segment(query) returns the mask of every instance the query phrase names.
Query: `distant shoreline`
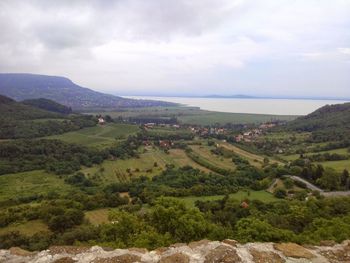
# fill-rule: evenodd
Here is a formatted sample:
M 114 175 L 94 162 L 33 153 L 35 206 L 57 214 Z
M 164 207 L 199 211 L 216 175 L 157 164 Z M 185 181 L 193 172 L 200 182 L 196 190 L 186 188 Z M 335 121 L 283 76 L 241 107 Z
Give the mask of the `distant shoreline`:
M 158 100 L 181 104 L 182 105 L 198 107 L 202 110 L 214 111 L 217 112 L 240 113 L 258 114 L 281 115 L 292 115 L 297 116 L 306 115 L 326 105 L 345 103 L 349 101 L 341 100 L 308 99 L 286 98 L 282 99 L 272 98 L 248 98 L 226 97 L 175 97 L 129 96 L 125 98 L 140 99 L 147 99 Z
M 170 98 L 204 98 L 211 99 L 209 98 L 218 99 L 262 99 L 291 100 L 320 100 L 341 101 L 349 101 L 350 103 L 350 98 L 343 98 L 321 97 L 267 97 L 243 95 L 234 95 L 230 96 L 214 95 L 201 96 L 191 95 L 139 95 L 137 94 L 133 95 L 127 94 L 129 95 L 118 95 L 116 96 L 127 97 L 149 97 Z

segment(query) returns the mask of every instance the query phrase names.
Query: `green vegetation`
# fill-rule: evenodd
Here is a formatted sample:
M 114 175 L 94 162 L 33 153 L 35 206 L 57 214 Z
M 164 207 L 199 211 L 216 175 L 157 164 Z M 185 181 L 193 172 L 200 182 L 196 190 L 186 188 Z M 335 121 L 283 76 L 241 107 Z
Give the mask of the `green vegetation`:
M 96 120 L 93 116 L 73 115 L 65 115 L 58 113 L 45 110 L 25 104 L 14 101 L 6 97 L 0 95 L 0 112 L 2 113 L 0 117 L 0 139 L 32 138 L 41 137 L 54 134 L 61 134 L 69 131 L 78 130 L 84 127 L 96 126 Z M 52 105 L 48 104 L 46 108 L 51 106 L 57 110 L 59 107 L 64 108 L 64 106 L 58 104 Z M 40 122 L 36 121 L 40 119 Z
M 209 127 L 178 125 L 182 118 L 212 114 L 193 108 L 172 107 L 126 110 L 120 113 L 112 112 L 103 118 L 108 122 L 103 125 L 97 125 L 97 116 L 68 115 L 53 113 L 2 98 L 4 105 L 33 108 L 32 116 L 19 112 L 14 122 L 29 121 L 32 127 L 45 127 L 43 134 L 51 134 L 50 129 L 46 130 L 48 122 L 59 123 L 60 127 L 75 122 L 77 129 L 59 130 L 58 134 L 36 139 L 37 133 L 20 125 L 16 136 L 30 139 L 0 140 L 0 248 L 18 246 L 32 250 L 41 250 L 53 245 L 99 245 L 118 248 L 135 247 L 156 248 L 178 242 L 188 242 L 205 238 L 216 240 L 231 238 L 244 242 L 257 241 L 296 242 L 306 244 L 316 244 L 325 239 L 340 242 L 350 236 L 350 197 L 338 198 L 325 198 L 322 192 L 308 190 L 305 183 L 286 175 L 299 176 L 325 190 L 350 191 L 349 142 L 337 137 L 330 137 L 325 141 L 315 140 L 314 131 L 289 131 L 288 124 L 271 129 L 262 128 L 255 124 L 250 115 L 249 125 L 237 124 Z M 235 142 L 236 136 L 252 130 L 258 131 L 247 140 Z M 155 124 L 141 125 L 150 120 Z M 138 125 L 126 121 L 135 121 Z
M 238 201 L 251 200 L 258 200 L 267 203 L 277 201 L 279 200 L 276 198 L 271 194 L 265 191 L 253 191 L 249 190 L 245 191 L 241 190 L 237 192 L 232 194 L 229 194 L 229 197 Z M 184 202 L 185 202 L 186 206 L 191 207 L 195 207 L 196 202 L 199 201 L 203 202 L 210 201 L 217 201 L 222 199 L 226 196 L 224 195 L 216 195 L 212 196 L 199 196 L 201 197 L 195 196 L 177 198 L 180 200 Z
M 40 170 L 33 171 L 13 174 L 5 174 L 0 176 L 0 201 L 2 202 L 8 200 L 25 199 L 49 194 L 51 192 L 67 192 L 74 189 L 65 183 L 63 179 L 61 179 L 54 175 Z
M 56 135 L 47 137 L 47 139 L 56 139 L 64 141 L 68 143 L 75 143 L 87 146 L 94 147 L 101 149 L 115 144 L 116 140 L 126 139 L 130 135 L 136 134 L 139 130 L 139 127 L 135 125 L 125 124 L 119 124 L 111 123 L 106 125 L 100 125 L 92 127 L 82 129 L 77 131 L 65 133 L 60 135 Z
M 288 121 L 294 120 L 298 116 L 282 115 L 270 115 L 256 114 L 234 113 L 215 112 L 207 111 L 194 107 L 188 107 L 174 106 L 172 107 L 154 107 L 138 109 L 125 109 L 122 111 L 112 111 L 107 113 L 113 118 L 128 120 L 144 123 L 151 122 L 163 122 L 167 120 L 172 123 L 171 119 L 174 118 L 181 124 L 202 125 L 204 126 L 217 124 L 224 125 L 228 123 L 233 124 L 247 124 L 268 122 L 273 120 Z M 100 112 L 100 114 L 105 114 L 105 112 Z

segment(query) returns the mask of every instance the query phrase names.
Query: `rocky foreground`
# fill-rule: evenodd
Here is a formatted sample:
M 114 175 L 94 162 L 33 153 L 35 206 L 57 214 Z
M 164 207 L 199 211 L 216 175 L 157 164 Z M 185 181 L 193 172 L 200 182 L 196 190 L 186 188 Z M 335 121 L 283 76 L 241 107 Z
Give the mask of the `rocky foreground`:
M 319 263 L 326 262 L 350 262 L 350 241 L 345 241 L 341 244 L 334 244 L 331 242 L 324 242 L 324 246 L 302 246 L 292 243 L 284 243 L 280 244 L 268 243 L 254 243 L 240 244 L 233 240 L 225 240 L 221 242 L 215 241 L 202 240 L 188 244 L 175 244 L 167 248 L 160 248 L 153 251 L 136 248 L 112 250 L 96 246 L 92 247 L 83 247 L 57 246 L 41 252 L 30 252 L 17 248 L 12 248 L 8 250 L 0 250 L 0 262 L 19 263 L 26 262 L 39 263 L 50 262 L 61 263 L 86 262 L 101 263 L 130 263 L 134 262 L 155 263 L 220 263 L 238 262 L 247 263 L 253 262 L 260 263 L 276 263 L 289 262 L 298 263 L 315 262 Z

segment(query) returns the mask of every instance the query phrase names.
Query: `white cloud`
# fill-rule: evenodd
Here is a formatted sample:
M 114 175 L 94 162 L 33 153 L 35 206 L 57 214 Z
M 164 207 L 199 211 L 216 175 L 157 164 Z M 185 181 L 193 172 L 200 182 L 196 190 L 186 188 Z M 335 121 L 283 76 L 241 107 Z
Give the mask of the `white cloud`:
M 348 88 L 350 79 L 345 74 L 349 68 L 349 63 L 340 63 L 348 60 L 350 36 L 348 29 L 350 25 L 350 1 L 340 0 L 294 0 L 258 0 L 254 1 L 242 0 L 186 0 L 173 1 L 165 0 L 65 1 L 30 0 L 26 1 L 4 0 L 0 2 L 0 72 L 28 72 L 60 75 L 64 75 L 86 86 L 117 93 L 127 90 L 143 93 L 150 91 L 165 93 L 169 90 L 192 92 L 203 92 L 210 93 L 221 92 L 227 94 L 251 92 L 273 94 L 280 90 L 283 82 L 275 79 L 284 75 L 284 83 L 293 83 L 294 86 L 286 85 L 291 93 L 304 93 L 320 95 L 320 91 L 336 93 L 340 95 L 350 95 Z M 293 75 L 296 71 L 304 77 L 296 82 Z M 310 68 L 317 68 L 319 74 L 310 74 Z M 321 80 L 318 75 L 327 76 L 330 81 Z M 333 87 L 329 87 L 330 83 L 338 83 Z M 275 74 L 269 72 L 273 67 Z

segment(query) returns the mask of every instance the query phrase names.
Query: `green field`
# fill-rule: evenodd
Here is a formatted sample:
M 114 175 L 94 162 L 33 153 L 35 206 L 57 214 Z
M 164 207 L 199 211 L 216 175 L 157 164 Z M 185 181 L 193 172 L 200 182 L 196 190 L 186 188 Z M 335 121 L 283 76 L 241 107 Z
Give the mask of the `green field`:
M 217 123 L 222 124 L 230 123 L 235 124 L 251 124 L 256 123 L 254 124 L 260 123 L 267 122 L 275 120 L 284 120 L 286 121 L 293 120 L 298 116 L 280 115 L 269 115 L 257 114 L 235 113 L 213 112 L 207 111 L 203 111 L 203 113 L 196 115 L 191 115 L 179 116 L 178 119 L 181 123 L 188 124 L 205 125 L 209 125 Z
M 350 154 L 347 148 L 339 148 L 341 149 L 336 149 L 327 151 L 323 151 L 312 153 L 306 153 L 306 155 L 320 154 L 327 153 L 331 153 L 329 154 L 335 153 L 345 155 Z M 300 154 L 294 154 L 290 155 L 277 155 L 281 158 L 288 161 L 292 161 L 298 159 L 300 156 Z
M 24 235 L 31 236 L 39 232 L 43 232 L 43 231 L 47 232 L 49 231 L 48 227 L 45 223 L 40 220 L 33 220 L 28 222 L 20 223 L 15 223 L 10 225 L 6 227 L 0 228 L 0 235 L 14 231 L 17 231 Z
M 139 158 L 124 159 L 126 160 L 119 159 L 114 161 L 110 160 L 105 161 L 100 165 L 82 169 L 82 172 L 88 177 L 96 182 L 104 184 L 116 182 L 122 182 L 127 181 L 134 177 L 138 177 L 142 175 L 151 177 L 159 174 L 164 171 L 167 164 L 172 164 L 178 167 L 189 165 L 202 171 L 207 172 L 211 172 L 207 169 L 197 164 L 187 157 L 184 151 L 179 149 L 171 149 L 168 154 L 156 147 L 149 146 L 142 149 Z M 155 168 L 154 163 L 158 163 Z
M 25 197 L 37 194 L 46 194 L 52 191 L 67 192 L 73 189 L 72 187 L 64 183 L 64 180 L 59 178 L 57 175 L 50 174 L 43 171 L 32 171 L 28 172 L 13 174 L 0 175 L 0 201 L 19 198 L 20 197 Z
M 176 106 L 174 107 L 156 107 L 136 109 L 129 109 L 124 111 L 120 111 L 102 112 L 99 114 L 107 114 L 114 118 L 122 117 L 123 118 L 138 117 L 142 117 L 165 118 L 176 117 L 180 123 L 186 124 L 205 125 L 210 125 L 218 123 L 221 124 L 231 123 L 234 124 L 260 123 L 275 120 L 284 120 L 286 121 L 293 120 L 298 116 L 282 115 L 271 115 L 257 114 L 235 113 L 216 112 L 210 111 L 201 110 L 197 107 L 192 107 Z
M 231 194 L 230 193 L 230 197 L 235 199 L 239 201 L 242 201 L 246 199 L 253 200 L 259 200 L 265 202 L 272 202 L 280 200 L 276 198 L 271 194 L 265 191 L 238 191 L 237 193 Z M 217 195 L 213 196 L 204 196 L 196 197 L 198 196 L 176 198 L 183 201 L 184 201 L 188 207 L 194 207 L 197 200 L 204 201 L 213 201 L 222 199 L 225 195 Z
M 212 149 L 216 148 L 203 145 L 193 145 L 191 146 L 190 146 L 194 153 L 198 155 L 207 162 L 224 169 L 229 170 L 235 170 L 235 166 L 231 159 L 229 158 L 224 158 L 223 156 L 219 156 L 211 152 L 211 148 Z
M 344 168 L 345 169 L 349 171 L 350 171 L 350 160 L 343 160 L 339 161 L 329 161 L 319 163 L 326 167 L 332 168 L 339 172 L 343 172 Z
M 65 142 L 81 144 L 87 146 L 102 148 L 107 147 L 116 142 L 116 139 L 125 139 L 129 135 L 135 134 L 139 131 L 139 127 L 137 125 L 123 124 L 109 124 L 105 125 L 100 125 L 92 127 L 82 129 L 77 131 L 65 133 L 65 134 L 46 137 L 49 139 L 59 139 L 65 141 Z
M 85 212 L 85 217 L 90 223 L 94 225 L 98 225 L 109 222 L 108 218 L 109 212 L 112 210 L 109 208 L 101 208 L 103 209 L 99 209 Z

